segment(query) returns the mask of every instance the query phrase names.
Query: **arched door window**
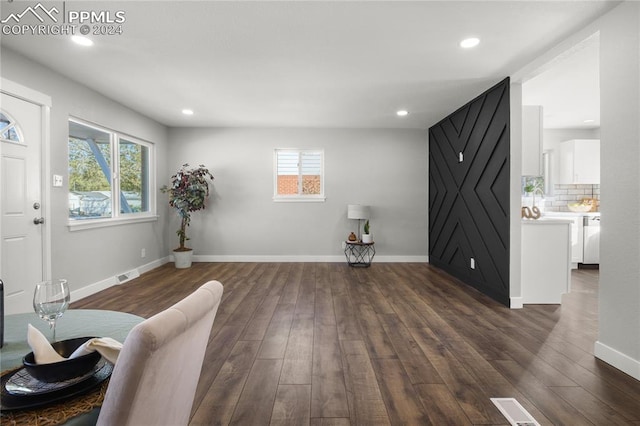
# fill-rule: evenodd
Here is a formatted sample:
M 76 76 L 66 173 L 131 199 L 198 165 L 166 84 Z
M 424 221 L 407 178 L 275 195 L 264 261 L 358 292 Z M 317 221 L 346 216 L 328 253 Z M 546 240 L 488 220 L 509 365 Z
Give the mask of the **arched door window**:
M 23 142 L 22 133 L 14 119 L 13 120 L 10 116 L 3 112 L 0 112 L 0 138 L 6 141 L 16 142 L 21 143 Z

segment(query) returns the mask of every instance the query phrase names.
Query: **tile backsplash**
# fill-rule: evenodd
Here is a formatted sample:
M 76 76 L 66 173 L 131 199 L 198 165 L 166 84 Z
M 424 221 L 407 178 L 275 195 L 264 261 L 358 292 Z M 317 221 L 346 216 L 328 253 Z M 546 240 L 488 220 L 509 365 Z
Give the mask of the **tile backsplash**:
M 545 196 L 545 211 L 568 212 L 569 210 L 567 206 L 568 203 L 582 200 L 584 198 L 593 198 L 597 199 L 599 205 L 600 195 L 600 185 L 580 184 L 555 184 L 554 187 L 553 196 Z

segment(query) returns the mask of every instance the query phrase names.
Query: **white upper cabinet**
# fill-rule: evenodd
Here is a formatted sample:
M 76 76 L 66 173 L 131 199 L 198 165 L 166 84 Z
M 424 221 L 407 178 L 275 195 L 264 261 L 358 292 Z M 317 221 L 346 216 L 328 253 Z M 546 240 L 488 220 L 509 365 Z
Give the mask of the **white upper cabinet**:
M 558 183 L 563 184 L 600 184 L 600 140 L 594 139 L 575 139 L 560 143 L 560 174 Z
M 527 105 L 522 107 L 522 176 L 542 176 L 542 171 L 543 134 L 543 110 L 541 106 L 531 106 Z

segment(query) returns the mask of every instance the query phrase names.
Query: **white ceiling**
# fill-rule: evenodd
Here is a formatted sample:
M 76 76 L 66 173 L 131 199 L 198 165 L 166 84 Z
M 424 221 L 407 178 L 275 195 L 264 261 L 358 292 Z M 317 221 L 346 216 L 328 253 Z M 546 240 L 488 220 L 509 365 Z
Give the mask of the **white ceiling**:
M 65 2 L 66 10 L 124 10 L 126 17 L 122 35 L 94 36 L 95 46 L 81 48 L 62 36 L 3 36 L 0 43 L 164 124 L 175 126 L 427 128 L 497 82 L 524 66 L 549 48 L 615 6 L 617 1 L 569 1 L 435 1 L 325 2 L 291 1 L 287 2 L 141 1 L 119 2 L 111 1 Z M 23 11 L 26 1 L 3 2 L 1 14 L 4 19 L 10 11 Z M 459 49 L 458 43 L 469 35 L 481 38 L 480 46 L 470 50 Z M 395 117 L 397 109 L 409 109 L 410 115 L 403 118 Z M 179 112 L 186 107 L 196 112 L 188 118 Z
M 548 69 L 523 84 L 523 105 L 543 105 L 543 127 L 549 129 L 582 128 L 600 128 L 600 98 L 599 75 L 599 37 L 595 35 L 566 53 L 549 65 Z

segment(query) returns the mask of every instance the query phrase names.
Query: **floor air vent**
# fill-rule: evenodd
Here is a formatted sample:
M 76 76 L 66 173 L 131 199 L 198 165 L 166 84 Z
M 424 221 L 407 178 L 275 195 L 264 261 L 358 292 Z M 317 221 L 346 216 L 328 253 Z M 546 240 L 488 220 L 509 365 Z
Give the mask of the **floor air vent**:
M 512 426 L 540 426 L 540 425 L 515 398 L 491 398 L 491 400 L 506 418 Z
M 133 270 L 122 274 L 116 275 L 117 284 L 122 284 L 132 279 L 139 277 L 139 273 L 137 270 Z

